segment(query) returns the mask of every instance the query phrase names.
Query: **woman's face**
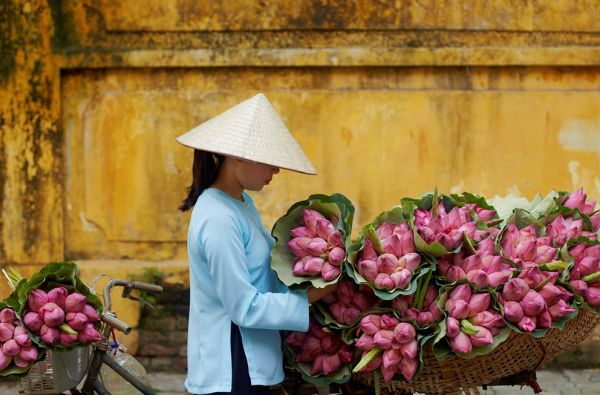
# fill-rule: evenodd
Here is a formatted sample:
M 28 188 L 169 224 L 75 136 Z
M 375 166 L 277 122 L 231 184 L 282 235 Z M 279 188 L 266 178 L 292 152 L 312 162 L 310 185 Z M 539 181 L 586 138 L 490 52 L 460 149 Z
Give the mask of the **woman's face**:
M 243 187 L 245 189 L 253 191 L 260 191 L 262 188 L 270 183 L 274 175 L 279 173 L 279 168 L 275 166 L 265 164 L 242 159 L 237 159 L 238 163 L 236 174 L 238 181 Z

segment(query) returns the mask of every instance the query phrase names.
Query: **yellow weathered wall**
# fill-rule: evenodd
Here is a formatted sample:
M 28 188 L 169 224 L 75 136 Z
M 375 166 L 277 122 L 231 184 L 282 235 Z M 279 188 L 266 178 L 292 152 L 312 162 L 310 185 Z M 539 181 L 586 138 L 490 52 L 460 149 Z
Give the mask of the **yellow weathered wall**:
M 3 190 L 0 196 L 0 260 L 3 265 L 14 265 L 28 275 L 50 260 L 75 260 L 88 283 L 100 272 L 123 278 L 151 265 L 173 274 L 172 281 L 187 281 L 185 239 L 188 217 L 176 209 L 190 180 L 192 151 L 176 144 L 174 137 L 258 91 L 267 94 L 320 173 L 316 178 L 283 171 L 266 190 L 254 196 L 268 228 L 294 202 L 314 193 L 344 192 L 357 206 L 356 229 L 403 198 L 438 188 L 442 192 L 468 191 L 488 196 L 511 193 L 531 198 L 552 188 L 572 190 L 582 185 L 593 199 L 600 199 L 600 44 L 600 7 L 597 1 L 414 1 L 233 1 L 153 0 L 144 2 L 100 0 L 32 1 L 10 0 L 0 5 L 3 54 L 0 64 L 0 180 Z M 115 305 L 122 319 L 136 323 L 137 305 L 127 302 Z M 2 296 L 9 293 L 2 283 Z M 135 348 L 135 335 L 128 342 Z

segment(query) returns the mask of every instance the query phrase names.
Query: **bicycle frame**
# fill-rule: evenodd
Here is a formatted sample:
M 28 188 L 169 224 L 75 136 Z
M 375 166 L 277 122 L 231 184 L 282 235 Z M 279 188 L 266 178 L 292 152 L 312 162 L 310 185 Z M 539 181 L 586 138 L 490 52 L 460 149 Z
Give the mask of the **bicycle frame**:
M 93 345 L 93 353 L 91 362 L 87 370 L 87 376 L 81 392 L 86 395 L 93 395 L 94 392 L 101 395 L 111 395 L 102 382 L 99 375 L 103 363 L 108 366 L 145 395 L 156 395 L 154 391 L 146 385 L 137 377 L 124 368 L 111 357 L 108 352 L 109 347 L 106 341 L 110 336 L 112 327 L 116 328 L 127 334 L 131 329 L 128 325 L 116 319 L 115 313 L 111 312 L 110 289 L 114 286 L 124 286 L 126 290 L 130 290 L 134 288 L 145 290 L 151 292 L 162 292 L 162 287 L 150 284 L 121 280 L 112 280 L 105 285 L 104 294 L 104 311 L 101 318 L 105 324 L 103 335 L 105 342 Z

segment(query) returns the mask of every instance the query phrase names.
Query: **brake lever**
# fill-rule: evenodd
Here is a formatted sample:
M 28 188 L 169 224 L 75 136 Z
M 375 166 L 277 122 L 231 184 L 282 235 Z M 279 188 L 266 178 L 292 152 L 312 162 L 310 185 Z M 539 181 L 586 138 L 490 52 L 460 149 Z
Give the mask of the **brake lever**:
M 154 309 L 154 306 L 145 300 L 135 296 L 131 294 L 134 288 L 130 287 L 124 287 L 123 290 L 121 297 L 126 298 L 139 302 L 140 302 L 151 309 Z

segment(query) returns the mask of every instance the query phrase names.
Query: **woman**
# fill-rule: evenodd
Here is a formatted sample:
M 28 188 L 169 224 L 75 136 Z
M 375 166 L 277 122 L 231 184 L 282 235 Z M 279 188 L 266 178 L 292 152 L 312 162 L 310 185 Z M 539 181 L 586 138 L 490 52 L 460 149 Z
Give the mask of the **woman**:
M 308 305 L 334 291 L 333 285 L 323 289 L 311 288 L 307 291 L 291 291 L 281 284 L 270 267 L 270 253 L 274 240 L 264 226 L 252 200 L 245 190 L 260 191 L 282 168 L 309 174 L 316 174 L 314 169 L 265 96 L 260 94 L 237 105 L 177 138 L 178 143 L 194 148 L 193 181 L 180 210 L 185 211 L 193 208 L 188 235 L 188 251 L 190 262 L 190 290 L 191 294 L 188 336 L 188 373 L 185 386 L 191 394 L 267 394 L 267 386 L 283 381 L 282 359 L 279 330 L 307 331 L 308 325 Z

